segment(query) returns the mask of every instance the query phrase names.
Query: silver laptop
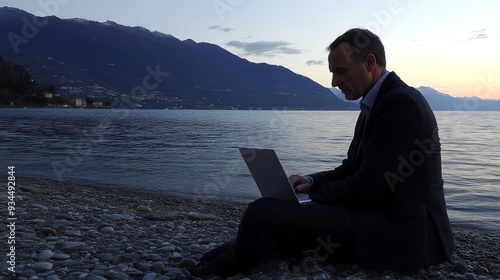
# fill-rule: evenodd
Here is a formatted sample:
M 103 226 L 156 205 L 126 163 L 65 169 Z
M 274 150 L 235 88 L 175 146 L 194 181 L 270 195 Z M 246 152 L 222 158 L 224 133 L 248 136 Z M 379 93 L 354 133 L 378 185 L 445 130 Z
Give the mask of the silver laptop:
M 312 202 L 307 193 L 296 193 L 291 185 L 285 172 L 274 150 L 270 149 L 239 148 L 240 152 L 246 163 L 263 197 L 270 197 L 297 202 L 303 204 Z

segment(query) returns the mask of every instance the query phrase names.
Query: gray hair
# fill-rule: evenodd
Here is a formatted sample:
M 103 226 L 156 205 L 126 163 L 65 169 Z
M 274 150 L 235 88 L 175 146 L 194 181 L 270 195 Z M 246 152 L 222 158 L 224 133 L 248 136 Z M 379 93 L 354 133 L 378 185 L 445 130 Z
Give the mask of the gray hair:
M 354 58 L 359 62 L 363 62 L 367 55 L 372 54 L 375 56 L 377 65 L 384 68 L 386 67 L 386 63 L 385 52 L 384 47 L 379 37 L 367 29 L 354 28 L 347 31 L 332 42 L 327 49 L 331 52 L 332 50 L 336 48 L 342 43 L 346 43 L 350 45 L 352 49 Z

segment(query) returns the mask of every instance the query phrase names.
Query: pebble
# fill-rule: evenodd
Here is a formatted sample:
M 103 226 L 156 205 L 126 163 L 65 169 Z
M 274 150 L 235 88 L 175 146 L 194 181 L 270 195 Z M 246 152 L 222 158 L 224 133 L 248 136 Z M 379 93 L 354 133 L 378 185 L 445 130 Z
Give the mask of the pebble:
M 50 250 L 45 250 L 41 252 L 38 256 L 38 258 L 42 260 L 47 260 L 52 258 L 55 253 Z
M 84 247 L 85 245 L 85 243 L 81 242 L 77 242 L 70 241 L 62 243 L 61 248 L 62 251 L 76 251 Z
M 113 225 L 109 223 L 101 223 L 97 225 L 97 230 L 100 230 L 104 228 L 113 227 Z
M 139 205 L 136 209 L 137 211 L 145 213 L 149 213 L 153 211 L 152 210 L 150 207 L 143 205 Z
M 467 270 L 467 266 L 465 264 L 461 263 L 457 263 L 452 267 L 451 271 L 454 272 L 463 273 Z
M 35 191 L 40 187 L 36 185 L 23 185 L 20 187 L 20 191 L 21 190 L 25 192 L 31 192 Z
M 195 212 L 189 212 L 188 214 L 192 219 L 201 220 L 206 220 L 215 219 L 215 215 L 211 214 Z
M 17 178 L 25 207 L 16 208 L 19 227 L 16 227 L 16 236 L 20 242 L 15 244 L 19 257 L 16 261 L 15 279 L 43 279 L 47 280 L 70 279 L 98 280 L 113 279 L 141 279 L 146 280 L 161 279 L 189 279 L 187 268 L 196 266 L 203 253 L 234 237 L 237 233 L 238 223 L 246 205 L 193 200 L 101 187 L 39 179 Z M 365 270 L 357 264 L 337 264 L 319 261 L 311 262 L 310 257 L 294 260 L 271 259 L 230 278 L 231 280 L 248 279 L 401 279 L 407 280 L 440 278 L 453 279 L 500 279 L 499 239 L 495 237 L 482 237 L 463 230 L 454 230 L 458 250 L 453 255 L 453 261 L 406 274 L 395 271 Z M 6 270 L 6 253 L 0 256 L 0 279 L 12 279 L 12 274 Z
M 45 206 L 40 204 L 34 204 L 31 206 L 32 210 L 39 210 L 48 211 L 48 207 Z
M 100 232 L 105 233 L 113 233 L 115 231 L 113 227 L 109 226 L 108 227 L 104 227 L 100 229 Z
M 487 274 L 489 274 L 489 271 L 486 267 L 482 266 L 478 266 L 477 268 L 478 270 Z
M 56 235 L 57 233 L 57 232 L 54 228 L 48 227 L 44 227 L 46 228 L 42 228 L 41 231 L 44 235 Z
M 178 264 L 179 267 L 195 267 L 198 263 L 197 261 L 191 258 L 184 258 L 180 260 Z
M 164 263 L 160 261 L 155 261 L 157 262 L 152 263 L 151 268 L 152 271 L 162 271 L 165 267 Z
M 153 280 L 157 279 L 157 273 L 151 272 L 149 273 L 148 273 L 141 279 L 144 280 Z
M 34 263 L 32 266 L 33 270 L 35 270 L 37 272 L 48 271 L 53 269 L 53 264 L 49 262 L 37 262 L 39 263 Z
M 70 258 L 70 255 L 61 253 L 57 253 L 53 255 L 52 255 L 51 259 L 57 261 L 61 261 L 66 260 Z

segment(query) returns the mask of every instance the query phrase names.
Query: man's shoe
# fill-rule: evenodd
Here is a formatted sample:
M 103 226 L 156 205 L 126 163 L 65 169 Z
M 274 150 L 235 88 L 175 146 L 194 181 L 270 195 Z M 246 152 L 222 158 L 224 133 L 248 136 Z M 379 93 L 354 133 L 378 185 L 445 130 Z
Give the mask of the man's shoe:
M 220 246 L 213 249 L 205 253 L 200 259 L 200 263 L 204 263 L 213 261 L 219 257 L 219 256 L 225 252 L 235 243 L 235 238 L 231 240 L 224 243 Z
M 194 277 L 199 277 L 199 278 L 215 275 L 215 262 L 213 262 L 209 263 L 201 264 L 195 267 L 190 267 L 186 268 L 189 273 Z

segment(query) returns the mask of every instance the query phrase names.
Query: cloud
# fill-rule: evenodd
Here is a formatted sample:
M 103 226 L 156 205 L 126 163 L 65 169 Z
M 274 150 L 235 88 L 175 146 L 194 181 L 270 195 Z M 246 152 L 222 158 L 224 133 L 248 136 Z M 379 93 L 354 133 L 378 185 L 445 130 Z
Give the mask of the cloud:
M 213 25 L 208 27 L 209 29 L 218 30 L 223 32 L 227 32 L 227 33 L 232 31 L 235 29 L 231 28 L 224 28 L 219 25 Z
M 486 28 L 482 28 L 484 29 L 470 31 L 466 36 L 467 38 L 461 42 L 464 42 L 481 39 L 486 39 L 491 37 L 490 31 L 489 33 Z
M 306 61 L 306 63 L 308 66 L 319 65 L 324 65 L 324 61 L 320 60 L 310 60 Z
M 300 54 L 302 51 L 299 49 L 291 47 L 291 43 L 286 42 L 282 41 L 261 41 L 253 42 L 233 41 L 229 41 L 226 45 L 241 49 L 245 52 L 246 55 L 266 56 L 270 57 L 275 56 L 279 54 Z

